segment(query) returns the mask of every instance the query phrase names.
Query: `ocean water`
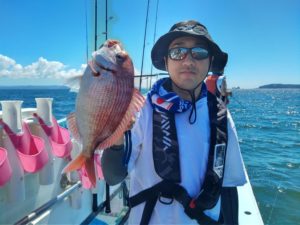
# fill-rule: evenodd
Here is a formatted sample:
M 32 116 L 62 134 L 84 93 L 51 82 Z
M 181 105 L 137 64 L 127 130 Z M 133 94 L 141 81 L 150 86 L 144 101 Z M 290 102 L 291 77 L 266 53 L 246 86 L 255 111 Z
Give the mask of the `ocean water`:
M 273 225 L 300 224 L 300 89 L 255 89 L 251 90 L 240 90 L 234 91 L 229 107 L 235 122 L 238 134 L 243 157 L 256 198 L 265 224 Z
M 242 153 L 255 196 L 265 224 L 271 225 L 300 224 L 300 89 L 252 89 L 250 90 L 233 90 L 233 96 L 230 100 L 229 109 L 234 119 L 238 134 Z M 24 100 L 22 107 L 35 107 L 35 97 L 53 97 L 53 113 L 57 119 L 61 119 L 74 110 L 76 94 L 65 89 L 29 90 L 0 90 L 0 100 Z
M 53 102 L 52 109 L 53 113 L 57 120 L 63 118 L 71 112 L 74 111 L 75 105 L 76 93 L 71 92 L 67 89 L 51 88 L 53 89 L 23 89 L 25 90 L 17 89 L 0 89 L 0 101 L 5 100 L 23 100 L 22 108 L 35 108 L 36 106 L 35 98 L 53 98 Z M 2 110 L 1 105 L 0 110 Z

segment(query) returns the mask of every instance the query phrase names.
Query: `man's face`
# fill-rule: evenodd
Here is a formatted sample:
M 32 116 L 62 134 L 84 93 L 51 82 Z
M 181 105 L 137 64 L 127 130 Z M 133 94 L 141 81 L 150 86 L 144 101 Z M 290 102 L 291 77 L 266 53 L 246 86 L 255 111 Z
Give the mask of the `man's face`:
M 210 65 L 209 61 L 209 57 L 199 60 L 193 58 L 190 51 L 186 57 L 180 60 L 174 60 L 169 57 L 166 61 L 167 68 L 171 78 L 174 83 L 181 88 L 191 90 L 195 88 L 198 84 L 204 80 L 208 72 L 209 66 Z M 207 44 L 204 40 L 200 40 L 193 37 L 181 37 L 176 39 L 170 44 L 169 49 L 180 47 L 190 48 L 197 47 L 208 49 Z

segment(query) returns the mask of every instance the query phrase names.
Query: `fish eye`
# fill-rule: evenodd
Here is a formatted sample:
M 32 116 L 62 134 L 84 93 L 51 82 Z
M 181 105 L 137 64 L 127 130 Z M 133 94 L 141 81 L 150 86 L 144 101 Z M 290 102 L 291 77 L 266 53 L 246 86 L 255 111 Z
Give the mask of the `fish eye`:
M 121 52 L 119 53 L 117 53 L 116 56 L 116 60 L 120 63 L 124 62 L 125 60 L 127 55 Z

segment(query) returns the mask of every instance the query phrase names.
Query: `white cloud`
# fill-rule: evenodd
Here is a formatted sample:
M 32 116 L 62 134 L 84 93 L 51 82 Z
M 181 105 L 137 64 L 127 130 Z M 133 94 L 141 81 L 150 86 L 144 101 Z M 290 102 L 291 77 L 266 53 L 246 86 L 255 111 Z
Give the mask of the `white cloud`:
M 49 61 L 45 58 L 41 57 L 35 62 L 29 65 L 22 66 L 22 65 L 16 63 L 16 61 L 6 56 L 0 54 L 0 77 L 15 78 L 15 79 L 20 78 L 31 78 L 29 79 L 38 78 L 47 78 L 64 79 L 72 77 L 77 75 L 82 74 L 86 66 L 87 65 L 82 65 L 80 69 L 70 69 L 62 63 L 57 61 Z

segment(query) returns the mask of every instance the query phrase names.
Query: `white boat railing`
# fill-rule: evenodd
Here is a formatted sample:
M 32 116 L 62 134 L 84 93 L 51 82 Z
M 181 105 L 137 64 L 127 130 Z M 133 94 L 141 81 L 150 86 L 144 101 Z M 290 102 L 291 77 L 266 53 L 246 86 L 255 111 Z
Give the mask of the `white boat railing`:
M 55 204 L 62 200 L 66 197 L 70 195 L 73 191 L 81 187 L 81 182 L 79 181 L 73 185 L 60 194 L 50 200 L 43 205 L 33 211 L 26 216 L 21 219 L 14 224 L 17 225 L 21 225 L 30 223 L 32 221 L 37 219 L 37 217 L 38 217 L 48 210 Z
M 81 181 L 78 181 L 63 192 L 43 205 L 33 211 L 26 216 L 14 223 L 14 225 L 35 224 L 39 224 L 39 223 L 43 218 L 44 217 L 49 214 L 49 210 L 56 204 L 57 204 L 76 190 L 81 187 Z M 91 223 L 95 217 L 107 207 L 107 200 L 106 200 L 102 202 L 101 202 L 81 223 L 85 225 Z M 113 200 L 121 191 L 126 191 L 127 187 L 125 182 L 124 182 L 109 196 L 109 201 Z M 127 216 L 126 214 L 121 218 L 119 218 L 120 222 L 117 224 L 123 224 L 126 220 Z
M 54 183 L 46 185 L 42 185 L 38 183 L 40 172 L 31 174 L 26 172 L 23 178 L 25 185 L 26 195 L 22 201 L 12 201 L 6 196 L 9 191 L 10 181 L 0 188 L 0 224 L 14 224 L 18 225 L 25 224 L 52 224 L 59 223 L 59 217 L 65 214 L 62 212 L 58 212 L 57 208 L 62 208 L 66 214 L 72 213 L 77 217 L 75 224 L 89 224 L 97 216 L 98 221 L 105 217 L 107 218 L 102 220 L 106 222 L 108 217 L 113 218 L 107 221 L 120 221 L 115 224 L 121 224 L 127 214 L 127 209 L 126 196 L 128 193 L 126 184 L 127 180 L 123 183 L 112 187 L 112 193 L 109 194 L 110 190 L 105 190 L 105 185 L 104 181 L 97 181 L 97 187 L 91 190 L 83 189 L 80 181 L 69 183 L 64 187 L 60 184 L 61 165 L 62 167 L 65 163 L 63 159 L 56 158 L 54 162 L 56 164 L 55 169 L 56 176 Z M 36 108 L 25 108 L 21 109 L 22 119 L 33 128 L 37 125 L 32 113 L 36 113 Z M 111 200 L 117 202 L 117 208 L 122 209 L 122 214 L 116 215 L 114 205 L 110 211 L 110 204 Z M 67 120 L 64 118 L 57 121 L 61 127 L 67 127 Z M 79 206 L 72 205 L 72 199 L 78 201 L 78 196 L 80 201 Z M 7 139 L 3 132 L 2 127 L 0 127 L 0 138 Z M 61 217 L 62 223 L 66 223 L 65 218 Z M 0 110 L 0 118 L 3 118 L 3 112 Z M 80 216 L 76 215 L 74 213 L 79 214 L 83 214 Z M 18 186 L 16 186 L 16 191 L 18 191 Z M 85 210 L 78 211 L 80 208 Z

